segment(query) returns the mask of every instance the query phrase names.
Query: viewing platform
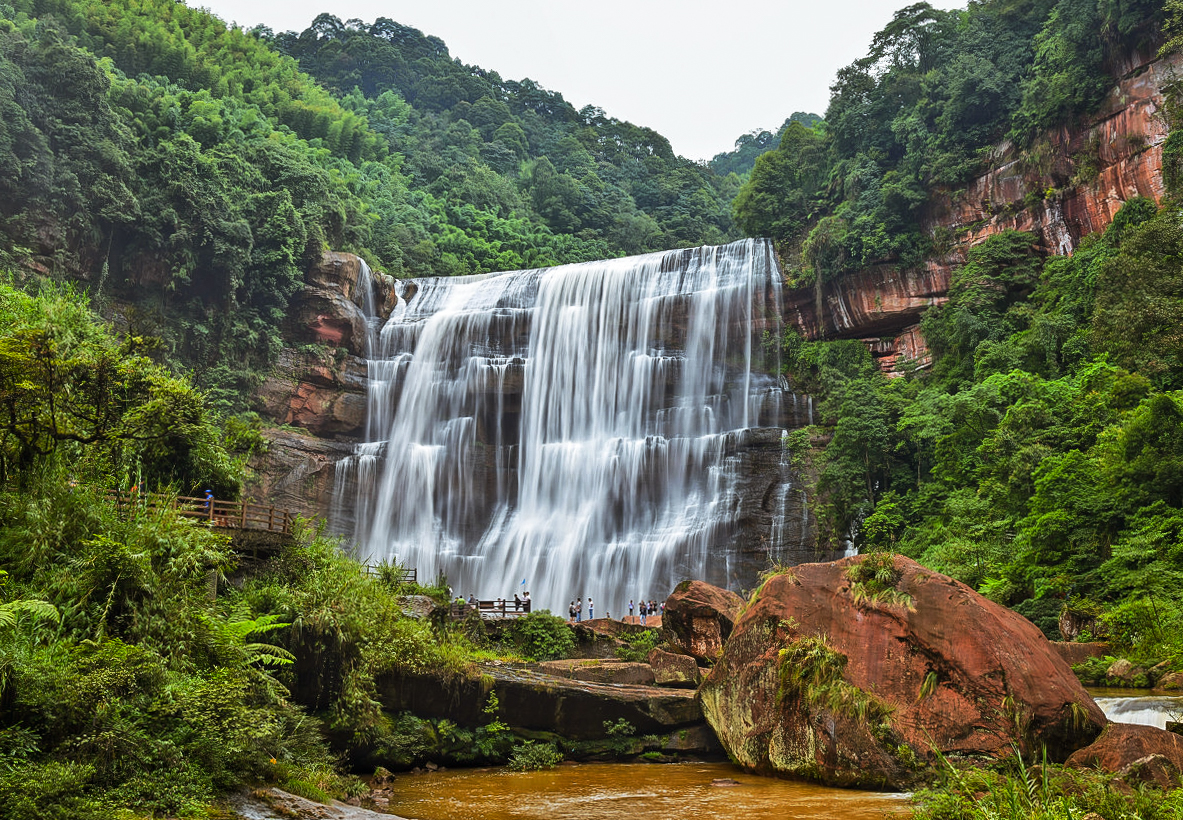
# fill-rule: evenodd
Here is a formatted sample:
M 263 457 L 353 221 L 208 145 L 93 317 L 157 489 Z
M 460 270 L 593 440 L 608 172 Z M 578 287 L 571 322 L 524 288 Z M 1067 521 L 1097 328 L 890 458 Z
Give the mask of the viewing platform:
M 294 537 L 295 515 L 287 510 L 248 501 L 235 501 L 201 497 L 191 497 L 152 493 L 128 493 L 110 492 L 109 496 L 121 511 L 136 506 L 146 509 L 173 509 L 181 516 L 206 522 L 213 529 L 227 532 L 231 537 L 233 546 L 240 550 L 277 548 L 291 542 Z
M 456 620 L 462 620 L 474 613 L 484 620 L 518 618 L 530 613 L 532 602 L 528 601 L 482 600 L 475 603 L 456 601 L 449 605 L 449 616 Z

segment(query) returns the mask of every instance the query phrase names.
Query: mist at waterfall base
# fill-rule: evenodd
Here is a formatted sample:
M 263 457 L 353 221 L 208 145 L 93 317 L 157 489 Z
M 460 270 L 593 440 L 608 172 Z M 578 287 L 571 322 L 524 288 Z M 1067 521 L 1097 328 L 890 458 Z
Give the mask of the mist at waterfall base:
M 396 282 L 399 299 L 385 324 L 371 315 L 367 441 L 338 466 L 333 526 L 351 535 L 360 556 L 416 569 L 422 582 L 445 575 L 455 595 L 493 601 L 529 591 L 535 606 L 566 616 L 569 602 L 582 597 L 585 619 L 594 598 L 596 616 L 625 616 L 629 600 L 664 599 L 680 579 L 697 578 L 735 589 L 755 584 L 753 565 L 767 565 L 789 541 L 803 542 L 810 523 L 781 444 L 782 403 L 799 401 L 778 377 L 781 278 L 769 242 L 752 241 L 535 270 Z M 783 450 L 758 500 L 743 500 L 740 453 L 759 439 Z M 767 531 L 756 536 L 763 554 L 741 559 L 734 542 L 754 502 L 767 512 Z M 792 498 L 799 521 L 784 514 Z

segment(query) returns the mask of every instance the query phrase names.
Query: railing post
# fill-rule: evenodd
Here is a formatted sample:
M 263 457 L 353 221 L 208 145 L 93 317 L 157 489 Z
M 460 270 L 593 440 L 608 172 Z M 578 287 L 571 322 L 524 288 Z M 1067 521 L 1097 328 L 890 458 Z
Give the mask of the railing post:
M 240 520 L 240 528 L 246 530 L 247 505 L 247 501 L 245 499 L 241 501 Z

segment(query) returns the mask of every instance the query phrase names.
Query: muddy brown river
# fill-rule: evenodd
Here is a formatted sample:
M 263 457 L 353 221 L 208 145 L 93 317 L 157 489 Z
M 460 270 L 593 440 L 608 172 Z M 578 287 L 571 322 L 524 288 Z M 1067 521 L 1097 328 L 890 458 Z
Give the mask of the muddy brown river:
M 878 820 L 886 816 L 905 817 L 909 805 L 904 795 L 839 789 L 749 775 L 727 764 L 684 763 L 680 764 L 591 764 L 565 765 L 547 771 L 519 773 L 496 769 L 468 769 L 397 777 L 389 810 L 411 820 L 664 820 L 692 817 L 704 820 L 747 820 L 772 816 L 780 820 Z M 737 785 L 714 785 L 721 780 L 739 781 Z

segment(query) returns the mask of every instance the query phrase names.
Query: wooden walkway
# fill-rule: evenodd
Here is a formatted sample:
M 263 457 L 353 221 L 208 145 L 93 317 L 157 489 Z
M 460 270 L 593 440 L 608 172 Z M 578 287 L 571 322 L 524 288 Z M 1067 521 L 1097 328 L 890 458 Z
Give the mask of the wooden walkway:
M 211 526 L 218 529 L 260 532 L 291 536 L 296 516 L 286 510 L 247 501 L 235 501 L 155 494 L 140 494 L 110 493 L 118 507 L 136 505 L 152 509 L 163 508 L 176 509 L 181 516 L 208 521 Z
M 453 602 L 449 608 L 449 616 L 454 619 L 464 619 L 475 613 L 482 619 L 510 619 L 527 615 L 530 611 L 531 602 L 525 600 L 515 607 L 515 601 L 495 600 L 479 601 L 475 604 L 459 601 Z

